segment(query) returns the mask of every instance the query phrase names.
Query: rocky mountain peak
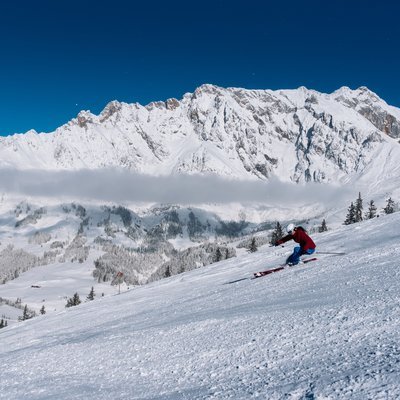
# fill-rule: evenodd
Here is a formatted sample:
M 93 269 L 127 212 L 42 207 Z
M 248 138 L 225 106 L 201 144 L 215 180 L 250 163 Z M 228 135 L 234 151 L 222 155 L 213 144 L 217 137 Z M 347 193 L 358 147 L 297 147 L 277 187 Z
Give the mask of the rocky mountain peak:
M 103 122 L 108 119 L 113 115 L 117 113 L 122 109 L 123 105 L 121 102 L 115 100 L 110 102 L 109 102 L 100 114 L 99 117 L 100 122 Z
M 83 110 L 78 113 L 78 114 L 76 118 L 71 121 L 72 125 L 76 124 L 81 128 L 88 128 L 88 124 L 92 124 L 96 118 L 96 116 L 89 111 L 85 111 Z
M 7 141 L 0 142 L 0 158 L 3 164 L 20 168 L 72 169 L 87 166 L 91 168 L 119 167 L 150 174 L 197 173 L 210 173 L 238 179 L 260 179 L 267 180 L 273 177 L 286 181 L 302 182 L 306 181 L 325 182 L 345 181 L 361 175 L 372 166 L 381 151 L 396 144 L 385 140 L 389 136 L 393 138 L 400 137 L 400 110 L 389 106 L 371 91 L 364 87 L 354 90 L 344 86 L 330 95 L 302 87 L 292 90 L 249 90 L 238 88 L 224 88 L 207 84 L 196 89 L 193 94 L 185 94 L 182 100 L 172 99 L 151 103 L 144 107 L 138 104 L 129 104 L 111 101 L 98 116 L 86 111 L 81 111 L 78 116 L 63 128 L 56 131 L 57 135 L 48 134 L 39 136 L 34 142 L 23 140 L 23 135 L 12 137 Z M 400 157 L 398 149 L 391 153 L 391 157 Z M 394 164 L 400 164 L 398 159 Z

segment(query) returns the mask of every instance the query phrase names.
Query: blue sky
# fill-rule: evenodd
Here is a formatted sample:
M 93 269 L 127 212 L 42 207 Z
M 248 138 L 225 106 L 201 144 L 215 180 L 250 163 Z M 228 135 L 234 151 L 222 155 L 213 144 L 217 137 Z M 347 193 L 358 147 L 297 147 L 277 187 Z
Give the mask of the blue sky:
M 179 98 L 204 83 L 258 89 L 283 89 L 304 86 L 324 92 L 331 92 L 342 86 L 356 87 L 367 86 L 390 104 L 400 107 L 400 53 L 399 49 L 400 27 L 398 19 L 400 7 L 397 1 L 346 0 L 324 1 L 213 0 L 195 1 L 90 1 L 21 0 L 0 5 L 0 136 L 34 129 L 40 132 L 52 131 L 72 118 L 82 109 L 98 114 L 110 100 L 145 103 L 174 97 Z

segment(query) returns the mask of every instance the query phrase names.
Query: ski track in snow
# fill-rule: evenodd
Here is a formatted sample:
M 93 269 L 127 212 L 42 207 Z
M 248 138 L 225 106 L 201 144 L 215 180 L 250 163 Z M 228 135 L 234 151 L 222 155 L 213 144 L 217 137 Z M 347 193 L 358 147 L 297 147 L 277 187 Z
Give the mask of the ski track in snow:
M 246 280 L 228 285 L 224 283 L 279 264 L 292 248 L 291 242 L 283 249 L 264 246 L 259 251 L 150 284 L 118 295 L 105 297 L 53 315 L 43 316 L 0 330 L 2 372 L 0 384 L 0 398 L 10 400 L 31 399 L 244 399 L 358 399 L 400 399 L 400 244 L 398 232 L 400 217 L 399 213 L 314 236 L 320 251 L 346 251 L 345 256 L 317 255 L 317 262 L 295 267 L 255 280 Z

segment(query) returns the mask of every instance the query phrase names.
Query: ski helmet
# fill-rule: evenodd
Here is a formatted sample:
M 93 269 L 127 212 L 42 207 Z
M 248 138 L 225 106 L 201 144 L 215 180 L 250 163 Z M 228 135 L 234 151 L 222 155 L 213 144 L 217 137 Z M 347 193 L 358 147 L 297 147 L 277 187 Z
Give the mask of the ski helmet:
M 287 226 L 286 230 L 288 234 L 291 234 L 293 231 L 295 227 L 296 226 L 292 223 L 291 223 Z

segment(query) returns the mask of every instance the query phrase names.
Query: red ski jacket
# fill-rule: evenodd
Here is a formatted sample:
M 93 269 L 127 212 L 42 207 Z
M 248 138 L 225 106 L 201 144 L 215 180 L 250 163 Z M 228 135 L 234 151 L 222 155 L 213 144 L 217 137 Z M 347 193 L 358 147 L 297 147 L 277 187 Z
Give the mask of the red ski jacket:
M 303 229 L 299 227 L 300 228 L 295 228 L 294 233 L 286 236 L 277 241 L 277 245 L 284 243 L 290 240 L 294 240 L 296 242 L 300 244 L 301 248 L 305 251 L 309 249 L 315 249 L 316 246 L 312 239 L 311 239 Z

